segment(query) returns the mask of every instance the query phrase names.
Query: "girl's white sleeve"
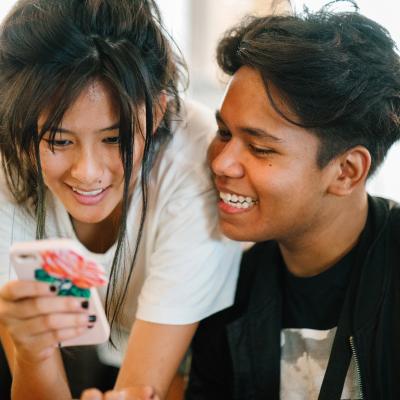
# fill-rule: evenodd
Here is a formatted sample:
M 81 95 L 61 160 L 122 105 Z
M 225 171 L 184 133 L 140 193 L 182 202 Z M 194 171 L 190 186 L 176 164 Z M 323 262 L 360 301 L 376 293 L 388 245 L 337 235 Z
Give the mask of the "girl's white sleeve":
M 233 304 L 241 252 L 240 245 L 221 236 L 218 229 L 217 208 L 217 201 L 215 192 L 208 177 L 208 172 L 186 168 L 185 173 L 177 174 L 169 189 L 171 194 L 159 214 L 159 219 L 153 222 L 157 228 L 151 256 L 146 267 L 147 275 L 138 300 L 137 318 L 152 322 L 174 324 L 186 324 L 198 321 Z M 163 190 L 164 195 L 169 191 Z

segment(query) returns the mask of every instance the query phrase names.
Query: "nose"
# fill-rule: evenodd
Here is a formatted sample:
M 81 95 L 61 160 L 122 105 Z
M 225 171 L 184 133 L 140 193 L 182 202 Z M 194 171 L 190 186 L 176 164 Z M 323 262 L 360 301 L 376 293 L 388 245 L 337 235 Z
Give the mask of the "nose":
M 217 138 L 211 144 L 209 150 L 209 160 L 211 168 L 215 175 L 222 177 L 233 178 L 239 178 L 243 177 L 244 173 L 244 168 L 240 158 L 241 151 L 240 147 L 241 145 L 233 140 L 226 142 L 217 142 Z
M 87 149 L 82 149 L 76 153 L 75 159 L 71 168 L 70 173 L 72 178 L 79 183 L 84 185 L 89 186 L 96 184 L 101 181 L 104 171 L 103 161 L 101 155 L 97 154 L 93 149 L 85 148 Z

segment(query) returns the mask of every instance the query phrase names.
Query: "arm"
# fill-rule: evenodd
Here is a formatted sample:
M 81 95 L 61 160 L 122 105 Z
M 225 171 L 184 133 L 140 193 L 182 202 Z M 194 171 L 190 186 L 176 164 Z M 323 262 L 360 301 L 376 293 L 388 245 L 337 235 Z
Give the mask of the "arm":
M 73 299 L 57 297 L 49 290 L 49 286 L 43 283 L 23 281 L 11 281 L 0 289 L 0 322 L 2 326 L 0 333 L 2 342 L 13 374 L 12 395 L 12 400 L 41 399 L 39 400 L 71 399 L 70 393 L 57 342 L 82 334 L 87 328 L 87 317 L 78 299 Z
M 72 397 L 70 393 L 59 350 L 55 350 L 52 356 L 40 362 L 31 363 L 23 358 L 16 358 L 14 364 L 12 391 L 12 400 L 27 399 L 49 400 L 51 399 L 68 400 Z
M 170 384 L 177 369 L 190 343 L 198 324 L 196 323 L 184 325 L 172 325 L 158 324 L 147 322 L 140 320 L 136 320 L 133 325 L 130 336 L 127 351 L 116 384 L 116 389 L 120 389 L 135 385 L 149 385 L 153 387 L 161 399 L 165 398 Z
M 132 328 L 125 357 L 114 390 L 104 394 L 94 389 L 86 390 L 81 397 L 82 400 L 103 400 L 114 399 L 123 394 L 127 400 L 155 400 L 164 399 L 177 368 L 187 349 L 197 327 L 198 323 L 183 325 L 170 325 L 153 323 L 140 320 L 136 320 Z

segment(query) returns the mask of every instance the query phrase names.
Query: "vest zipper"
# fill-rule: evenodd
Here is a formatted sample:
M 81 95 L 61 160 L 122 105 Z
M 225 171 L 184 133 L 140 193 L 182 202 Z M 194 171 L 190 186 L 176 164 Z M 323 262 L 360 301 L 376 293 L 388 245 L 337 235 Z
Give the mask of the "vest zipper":
M 358 357 L 357 355 L 355 346 L 354 341 L 354 337 L 350 335 L 349 341 L 350 339 L 350 345 L 352 353 L 354 360 L 356 371 L 356 380 L 359 388 L 360 398 L 361 400 L 364 399 L 363 392 L 363 388 L 362 383 L 361 374 Z

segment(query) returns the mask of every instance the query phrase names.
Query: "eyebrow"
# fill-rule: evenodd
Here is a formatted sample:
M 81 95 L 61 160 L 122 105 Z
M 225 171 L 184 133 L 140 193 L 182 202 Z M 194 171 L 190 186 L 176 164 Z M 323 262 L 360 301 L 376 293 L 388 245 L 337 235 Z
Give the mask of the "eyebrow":
M 97 131 L 99 132 L 105 132 L 112 131 L 118 129 L 119 129 L 119 123 L 116 123 L 110 126 L 101 129 Z M 64 128 L 58 127 L 54 128 L 51 128 L 48 130 L 52 130 L 59 133 L 65 133 L 74 134 L 74 132 L 70 130 Z
M 260 128 L 248 127 L 244 126 L 246 127 L 239 127 L 238 129 L 246 134 L 257 138 L 269 140 L 275 142 L 283 142 L 283 140 L 275 136 Z M 215 113 L 215 117 L 217 121 L 218 122 L 225 126 L 227 126 L 221 115 L 220 111 L 218 109 Z

